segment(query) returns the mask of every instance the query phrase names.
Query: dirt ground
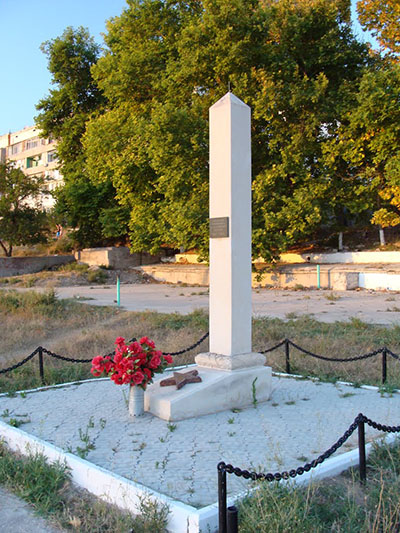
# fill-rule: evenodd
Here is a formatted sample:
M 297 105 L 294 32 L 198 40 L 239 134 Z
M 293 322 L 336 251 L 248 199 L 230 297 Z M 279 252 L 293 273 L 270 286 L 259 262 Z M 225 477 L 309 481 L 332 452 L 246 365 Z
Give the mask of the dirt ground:
M 14 276 L 6 278 L 0 278 L 0 288 L 32 288 L 37 287 L 46 288 L 99 285 L 115 285 L 119 276 L 121 284 L 139 284 L 158 283 L 145 274 L 133 269 L 127 269 L 123 270 L 117 269 L 107 269 L 96 267 L 89 267 L 87 271 L 61 270 L 45 271 L 37 273 Z M 102 275 L 98 276 L 99 281 L 93 280 L 99 272 Z

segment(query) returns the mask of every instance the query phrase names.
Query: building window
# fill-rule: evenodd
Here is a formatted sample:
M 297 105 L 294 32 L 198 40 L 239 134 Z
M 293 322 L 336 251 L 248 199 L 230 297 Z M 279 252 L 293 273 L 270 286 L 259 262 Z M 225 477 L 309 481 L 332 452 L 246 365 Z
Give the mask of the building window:
M 20 152 L 21 144 L 22 143 L 16 143 L 18 144 L 11 145 L 10 148 L 10 154 L 13 155 L 14 155 Z
M 25 149 L 27 150 L 35 148 L 38 146 L 39 146 L 39 139 L 37 138 L 35 139 L 34 139 L 26 141 Z
M 29 168 L 33 168 L 39 166 L 39 164 L 41 161 L 41 155 L 37 155 L 37 156 L 27 158 L 27 162 L 26 167 Z
M 51 150 L 53 151 L 49 151 L 47 157 L 47 162 L 49 163 L 57 161 L 57 155 L 55 150 Z

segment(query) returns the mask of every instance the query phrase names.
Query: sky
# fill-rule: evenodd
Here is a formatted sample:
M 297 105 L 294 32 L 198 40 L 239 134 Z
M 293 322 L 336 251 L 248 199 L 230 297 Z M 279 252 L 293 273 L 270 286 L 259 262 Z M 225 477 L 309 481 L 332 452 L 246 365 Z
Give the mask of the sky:
M 40 99 L 47 95 L 51 86 L 51 80 L 47 67 L 47 58 L 40 50 L 41 43 L 61 35 L 67 26 L 77 27 L 82 26 L 87 28 L 98 44 L 103 44 L 101 33 L 105 33 L 105 21 L 120 14 L 126 5 L 124 0 L 0 0 L 0 48 L 1 52 L 0 85 L 0 135 L 18 130 L 34 124 L 34 117 L 37 113 L 35 105 Z M 372 40 L 368 34 L 364 34 L 357 23 L 355 30 L 363 40 Z M 352 0 L 353 20 L 356 0 Z

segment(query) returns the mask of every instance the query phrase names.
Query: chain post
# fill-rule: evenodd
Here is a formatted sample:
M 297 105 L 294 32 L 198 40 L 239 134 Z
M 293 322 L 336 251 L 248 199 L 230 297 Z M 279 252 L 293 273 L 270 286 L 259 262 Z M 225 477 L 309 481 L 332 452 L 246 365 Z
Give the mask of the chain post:
M 219 526 L 218 533 L 227 533 L 227 477 L 225 468 L 225 464 L 219 464 L 217 468 L 218 468 L 218 502 L 219 522 Z
M 386 346 L 385 346 L 382 351 L 382 383 L 383 385 L 386 381 L 387 377 L 387 350 Z
M 358 436 L 359 458 L 359 464 L 360 482 L 365 485 L 366 479 L 366 459 L 365 436 L 365 425 L 364 421 L 361 417 L 358 422 Z
M 44 373 L 43 356 L 43 349 L 41 346 L 38 348 L 39 366 L 39 372 L 42 385 L 45 385 Z
M 289 348 L 290 350 L 290 344 L 288 339 L 285 339 L 285 351 L 286 369 L 286 373 L 289 374 L 291 373 L 290 362 L 290 353 Z
M 227 533 L 238 533 L 238 510 L 236 506 L 231 506 L 227 508 Z

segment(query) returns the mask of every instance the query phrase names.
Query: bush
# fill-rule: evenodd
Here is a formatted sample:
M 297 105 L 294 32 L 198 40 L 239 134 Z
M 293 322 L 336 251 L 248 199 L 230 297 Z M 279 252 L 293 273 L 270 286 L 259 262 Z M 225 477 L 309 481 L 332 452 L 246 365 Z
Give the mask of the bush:
M 107 279 L 107 274 L 102 269 L 98 269 L 98 270 L 89 271 L 87 274 L 87 280 L 91 283 L 97 283 L 102 284 L 106 283 Z

